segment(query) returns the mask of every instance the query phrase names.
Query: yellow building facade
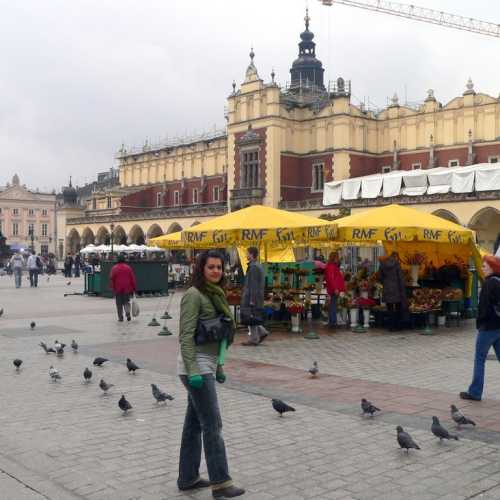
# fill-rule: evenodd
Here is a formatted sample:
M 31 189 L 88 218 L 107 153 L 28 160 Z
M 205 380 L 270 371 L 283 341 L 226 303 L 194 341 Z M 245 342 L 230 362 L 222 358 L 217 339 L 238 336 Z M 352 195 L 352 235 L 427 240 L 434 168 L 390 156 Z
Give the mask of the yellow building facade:
M 279 87 L 272 72 L 267 83 L 259 76 L 253 50 L 241 85 L 234 83 L 226 105 L 226 128 L 200 136 L 153 145 L 146 143 L 138 148 L 121 148 L 118 154 L 121 187 L 134 191 L 116 200 L 111 208 L 94 209 L 67 223 L 66 235 L 72 234 L 73 243 L 86 230 L 95 236 L 101 227 L 111 222 L 123 228 L 129 241 L 132 227 L 139 226 L 145 239 L 152 234 L 172 232 L 172 228 L 183 228 L 227 211 L 258 203 L 316 215 L 337 214 L 341 206 L 322 206 L 324 182 L 398 170 L 410 170 L 500 162 L 500 99 L 475 90 L 472 80 L 466 82 L 462 93 L 447 103 L 440 103 L 433 90 L 423 91 L 423 102 L 414 107 L 400 103 L 396 94 L 385 109 L 373 110 L 351 101 L 351 82 L 340 77 L 334 82 L 324 83 L 322 62 L 317 59 L 313 33 L 310 29 L 310 20 L 307 15 L 305 30 L 300 34 L 299 53 L 290 70 L 290 83 Z M 478 230 L 480 242 L 491 248 L 500 231 L 500 185 L 499 190 L 473 194 L 469 196 L 440 195 L 352 201 L 341 205 L 354 212 L 389 203 L 403 203 L 428 212 L 436 213 Z

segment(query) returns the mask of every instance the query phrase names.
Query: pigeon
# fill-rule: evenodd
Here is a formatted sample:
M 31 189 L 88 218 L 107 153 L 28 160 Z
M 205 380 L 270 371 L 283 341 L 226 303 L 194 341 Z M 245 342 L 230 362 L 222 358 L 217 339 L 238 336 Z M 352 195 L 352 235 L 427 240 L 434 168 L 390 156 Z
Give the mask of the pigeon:
M 61 380 L 62 377 L 61 376 L 56 368 L 55 368 L 51 365 L 49 369 L 49 374 L 52 380 L 52 381 L 56 382 L 57 380 Z
M 431 428 L 432 433 L 441 440 L 446 439 L 451 440 L 449 439 L 459 440 L 459 437 L 456 435 L 450 434 L 447 429 L 444 428 L 440 423 L 438 417 L 434 416 L 433 415 L 432 420 L 433 420 Z
M 476 423 L 472 420 L 464 416 L 460 410 L 454 405 L 453 404 L 450 406 L 451 412 L 451 416 L 457 425 L 457 428 L 460 428 L 461 425 L 469 425 L 476 426 Z
M 128 410 L 130 410 L 132 409 L 132 405 L 128 402 L 123 394 L 122 395 L 118 403 L 119 408 L 126 414 Z
M 99 385 L 99 386 L 106 395 L 107 391 L 113 387 L 114 387 L 114 384 L 108 384 L 103 380 L 105 379 L 101 379 Z
M 319 370 L 317 361 L 315 361 L 314 360 L 313 365 L 308 371 L 312 378 L 316 378 L 319 373 Z
M 420 450 L 421 448 L 416 444 L 412 438 L 409 433 L 405 432 L 401 426 L 397 426 L 396 431 L 397 429 L 397 440 L 399 445 L 402 449 L 406 449 L 407 452 L 409 452 L 409 449 L 415 449 Z
M 73 339 L 71 343 L 71 347 L 74 353 L 77 353 L 79 347 L 77 342 Z
M 130 358 L 127 358 L 126 363 L 129 373 L 132 372 L 133 372 L 134 375 L 137 369 L 140 369 L 140 367 L 135 364 Z
M 69 281 L 65 284 L 68 286 L 72 285 L 71 284 L 71 281 Z
M 86 367 L 83 373 L 83 376 L 85 380 L 85 382 L 90 382 L 92 375 L 92 371 L 87 367 Z
M 161 401 L 166 403 L 167 399 L 171 401 L 175 399 L 170 395 L 160 390 L 155 384 L 151 384 L 152 392 L 153 396 L 159 404 Z
M 62 357 L 64 354 L 64 349 L 62 347 L 58 347 L 57 349 L 56 347 L 56 355 L 60 357 Z
M 62 348 L 63 350 L 66 346 L 66 344 L 62 343 L 55 339 L 54 346 L 57 352 L 57 350 Z
M 19 371 L 21 364 L 22 366 L 23 361 L 20 359 L 17 358 L 13 360 L 13 363 L 16 368 L 16 371 Z
M 33 320 L 30 324 L 30 328 L 33 330 L 35 328 L 36 324 Z
M 272 405 L 275 410 L 279 413 L 282 418 L 283 414 L 283 413 L 291 411 L 295 412 L 296 410 L 282 401 L 278 399 L 272 399 Z
M 42 341 L 41 341 L 39 345 L 42 347 L 46 354 L 55 353 L 57 352 L 51 347 L 49 349 L 46 344 Z
M 104 362 L 110 361 L 106 358 L 100 357 L 96 357 L 93 362 L 93 365 L 98 366 L 102 366 Z
M 0 310 L 0 317 L 3 315 L 4 311 L 4 310 L 2 307 Z
M 361 401 L 362 415 L 364 415 L 368 414 L 373 417 L 373 414 L 378 411 L 382 411 L 371 403 L 371 402 L 364 398 L 362 398 Z

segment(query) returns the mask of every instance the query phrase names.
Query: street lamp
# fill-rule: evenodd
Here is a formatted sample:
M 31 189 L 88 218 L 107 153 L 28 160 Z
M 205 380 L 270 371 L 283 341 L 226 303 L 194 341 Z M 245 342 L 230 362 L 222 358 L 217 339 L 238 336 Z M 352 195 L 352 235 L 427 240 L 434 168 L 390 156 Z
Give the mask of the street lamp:
M 111 232 L 110 236 L 111 246 L 111 256 L 113 260 L 113 254 L 114 236 L 114 223 L 111 223 L 110 226 Z

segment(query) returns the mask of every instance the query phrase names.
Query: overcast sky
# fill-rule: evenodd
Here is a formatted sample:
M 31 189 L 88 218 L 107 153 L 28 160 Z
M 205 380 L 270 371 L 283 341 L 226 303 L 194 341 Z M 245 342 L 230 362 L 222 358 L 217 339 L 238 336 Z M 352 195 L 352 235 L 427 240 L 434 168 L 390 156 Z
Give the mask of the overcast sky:
M 251 44 L 256 52 L 255 63 L 261 77 L 267 82 L 274 66 L 277 81 L 283 85 L 289 78 L 289 68 L 296 55 L 306 4 L 305 0 L 83 0 L 0 0 L 0 186 L 10 180 L 15 172 L 31 188 L 58 189 L 73 175 L 74 183 L 81 184 L 94 180 L 97 173 L 115 165 L 114 154 L 123 142 L 129 146 L 180 135 L 197 133 L 224 126 L 224 106 L 234 78 L 238 84 L 243 80 Z M 315 35 L 317 55 L 326 69 L 326 80 L 341 76 L 352 81 L 353 102 L 369 98 L 371 104 L 382 107 L 396 91 L 403 101 L 422 101 L 428 88 L 434 89 L 437 99 L 445 103 L 463 92 L 469 75 L 474 80 L 476 90 L 498 96 L 500 92 L 499 52 L 500 39 L 472 34 L 339 5 L 326 7 L 316 0 L 309 0 L 311 28 Z M 415 0 L 417 4 L 496 23 L 500 22 L 500 2 L 488 0 Z

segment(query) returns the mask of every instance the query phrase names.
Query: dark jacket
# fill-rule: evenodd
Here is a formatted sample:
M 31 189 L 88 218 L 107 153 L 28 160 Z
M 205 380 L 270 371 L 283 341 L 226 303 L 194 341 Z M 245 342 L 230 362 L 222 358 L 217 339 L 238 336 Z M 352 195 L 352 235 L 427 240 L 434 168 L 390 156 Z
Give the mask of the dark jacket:
M 257 308 L 263 308 L 264 298 L 265 279 L 263 267 L 258 263 L 252 260 L 248 266 L 241 301 L 241 307 L 255 306 Z
M 134 272 L 130 266 L 124 263 L 117 263 L 112 267 L 110 275 L 109 283 L 111 288 L 115 294 L 133 294 L 136 290 L 136 280 Z
M 480 294 L 478 308 L 478 312 L 476 322 L 477 329 L 487 331 L 500 329 L 500 317 L 495 312 L 495 304 L 499 313 L 500 313 L 500 276 L 496 275 L 491 275 L 484 280 Z
M 191 286 L 182 297 L 180 311 L 180 317 L 179 338 L 181 355 L 188 375 L 194 375 L 199 374 L 199 368 L 196 359 L 196 353 L 210 354 L 216 356 L 218 353 L 219 346 L 218 342 L 207 343 L 202 345 L 196 345 L 194 341 L 198 320 L 207 320 L 216 318 L 218 313 L 209 297 L 199 291 L 196 287 Z
M 402 270 L 398 260 L 394 257 L 391 256 L 381 262 L 379 271 L 381 280 L 383 286 L 382 299 L 385 303 L 400 303 L 404 305 L 407 303 L 405 282 Z

